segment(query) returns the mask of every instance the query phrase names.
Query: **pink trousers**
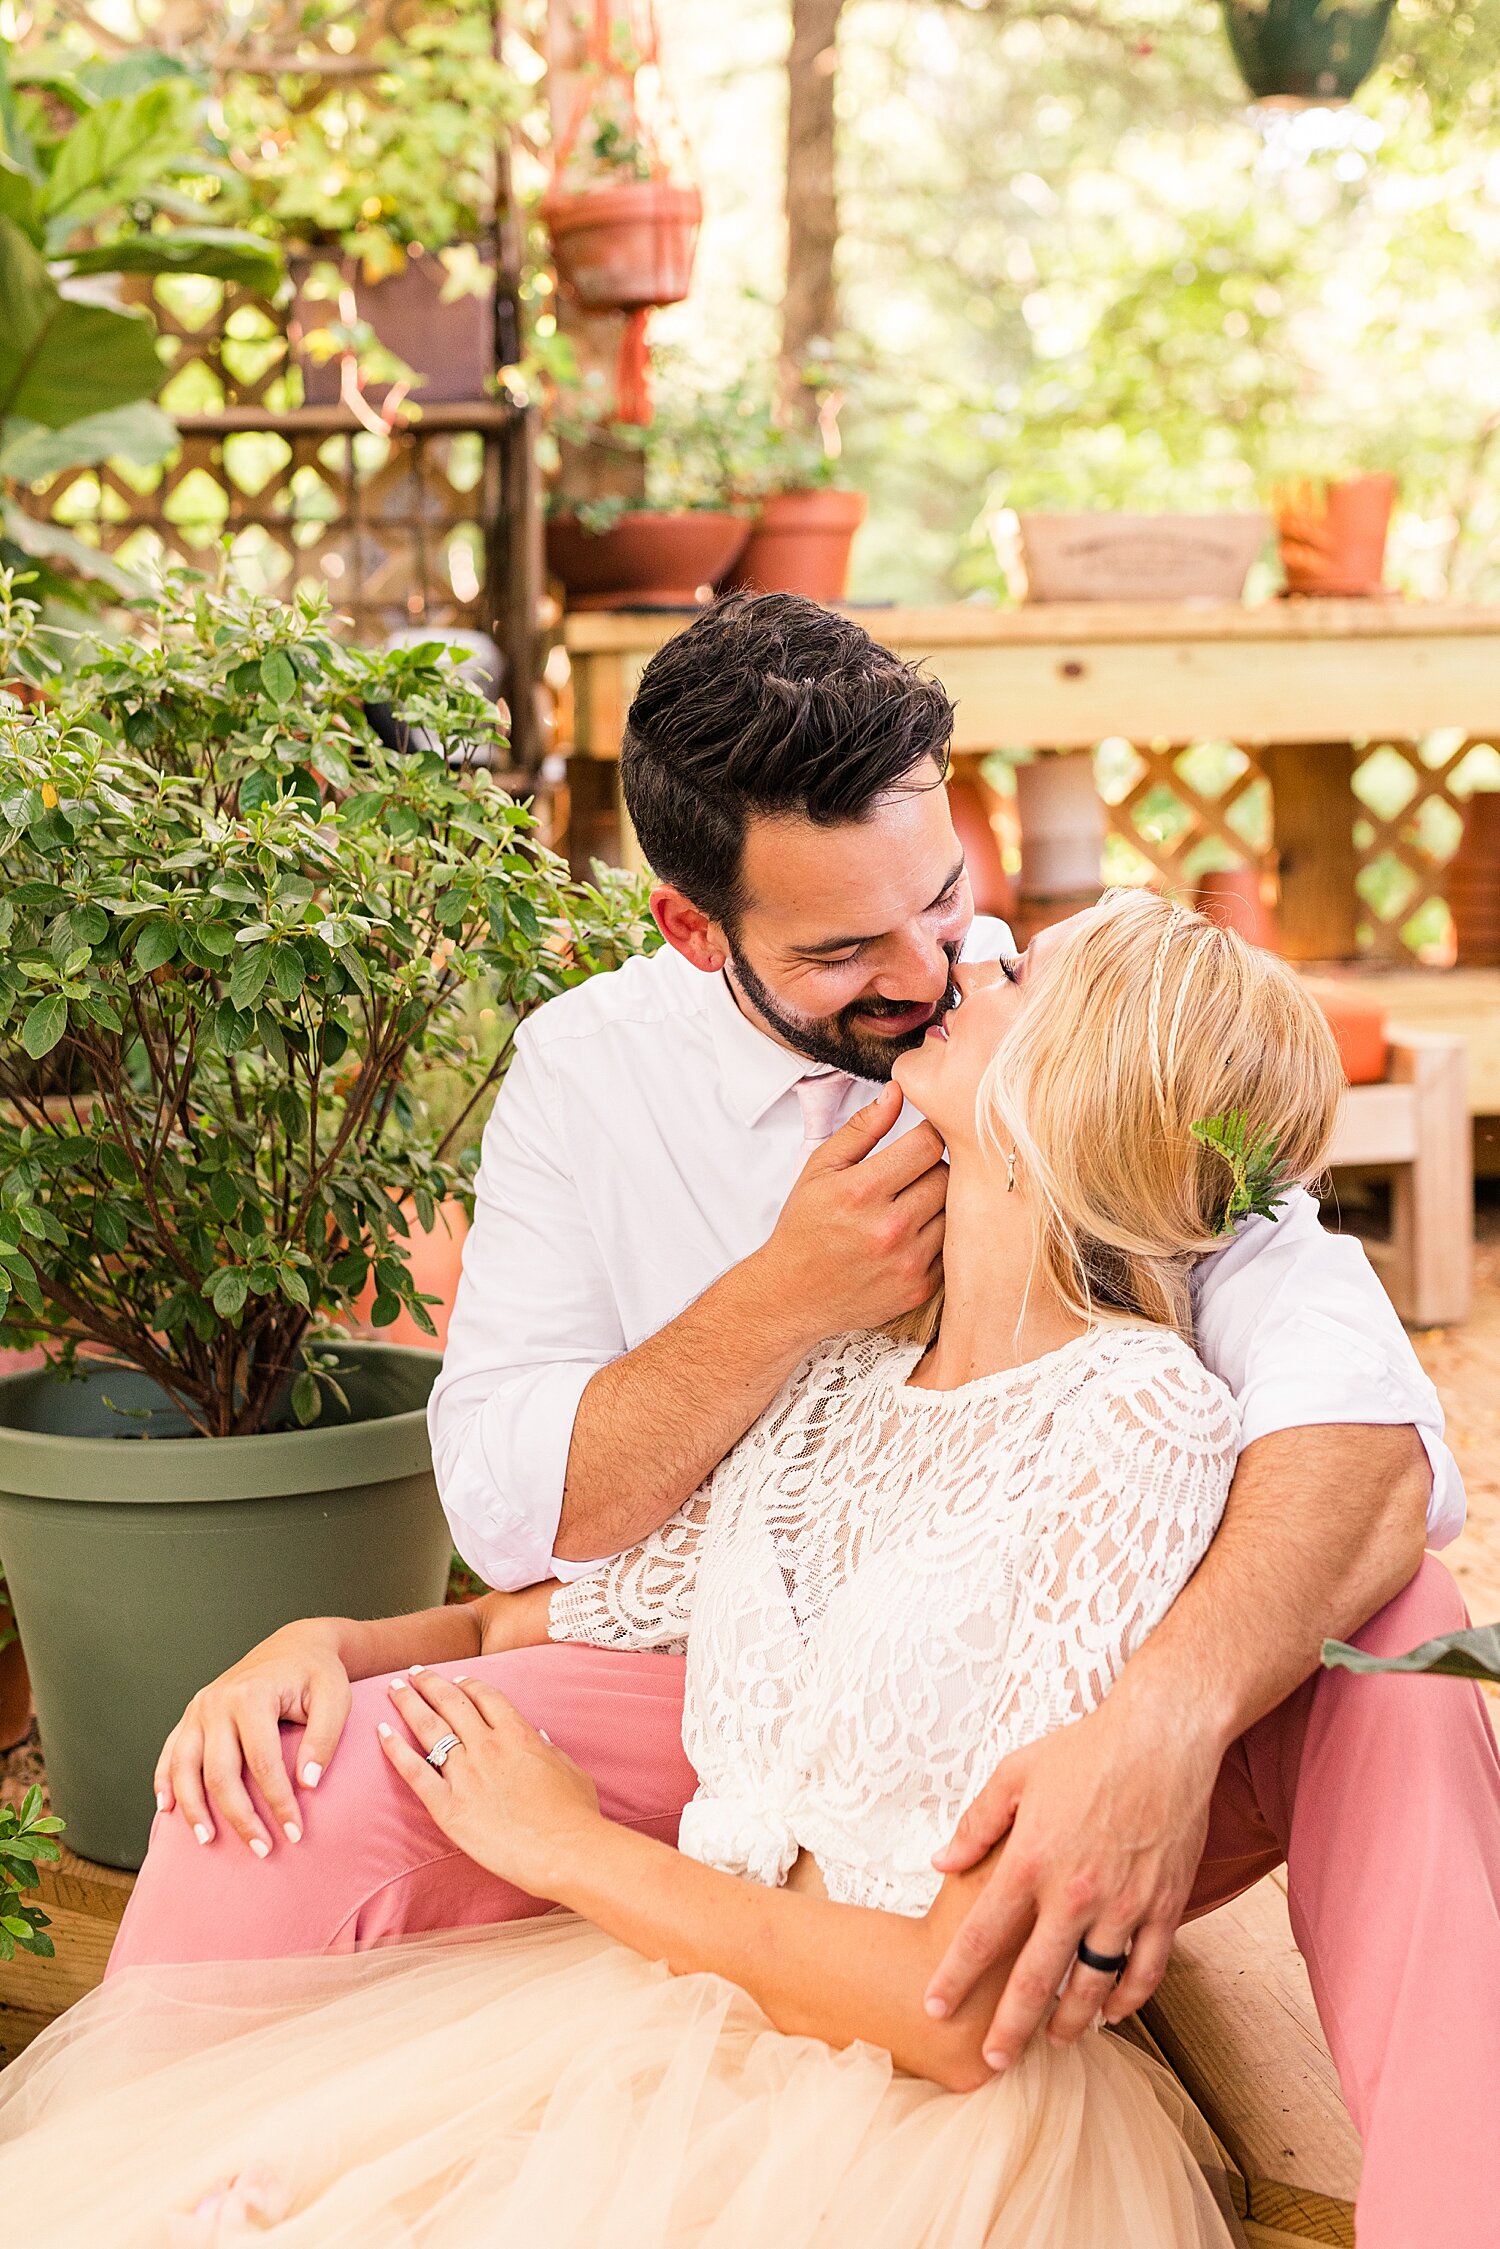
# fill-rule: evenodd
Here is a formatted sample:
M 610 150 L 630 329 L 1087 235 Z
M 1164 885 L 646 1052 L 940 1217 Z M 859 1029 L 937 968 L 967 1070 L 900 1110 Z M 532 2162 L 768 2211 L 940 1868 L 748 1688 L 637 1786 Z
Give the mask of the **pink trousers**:
M 1239 1741 L 1222 1769 L 1191 1913 L 1210 1911 L 1286 1860 L 1292 1921 L 1365 2156 L 1358 2211 L 1360 2249 L 1500 2249 L 1500 2138 L 1493 2119 L 1500 2088 L 1500 1759 L 1479 1691 L 1460 1681 L 1319 1674 Z M 543 1904 L 479 1869 L 450 1846 L 386 1764 L 374 1731 L 388 1707 L 384 1678 L 359 1683 L 339 1750 L 315 1793 L 302 1792 L 305 1838 L 259 1862 L 229 1830 L 199 1847 L 178 1815 L 160 1815 L 110 1961 L 110 1971 L 145 1962 L 289 1955 L 363 1948 L 404 1932 L 486 1923 L 541 1912 Z M 596 1777 L 606 1814 L 670 1841 L 695 1780 L 679 1740 L 683 1663 L 675 1657 L 555 1646 L 466 1661 L 462 1668 L 495 1684 Z M 1372 1652 L 1398 1653 L 1465 1621 L 1451 1575 L 1429 1557 L 1414 1583 L 1357 1637 Z M 301 1729 L 285 1726 L 282 1747 L 293 1770 Z

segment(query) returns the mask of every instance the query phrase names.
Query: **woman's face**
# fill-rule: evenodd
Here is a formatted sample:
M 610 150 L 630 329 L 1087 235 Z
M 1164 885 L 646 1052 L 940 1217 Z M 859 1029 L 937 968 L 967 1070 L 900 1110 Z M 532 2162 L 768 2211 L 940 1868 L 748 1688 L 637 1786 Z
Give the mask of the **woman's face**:
M 949 1146 L 974 1143 L 979 1086 L 989 1065 L 1023 1005 L 1026 955 L 1014 961 L 961 965 L 954 972 L 961 1003 L 929 1030 L 922 1044 L 898 1056 L 892 1074 L 907 1099 L 935 1126 Z

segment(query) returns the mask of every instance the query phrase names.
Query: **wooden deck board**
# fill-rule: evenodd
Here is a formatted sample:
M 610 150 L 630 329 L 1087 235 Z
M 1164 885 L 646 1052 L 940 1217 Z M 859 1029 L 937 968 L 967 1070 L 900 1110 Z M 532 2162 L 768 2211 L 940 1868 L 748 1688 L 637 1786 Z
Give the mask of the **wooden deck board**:
M 64 1846 L 60 1861 L 39 1866 L 40 1888 L 31 1896 L 51 1918 L 50 1932 L 57 1953 L 51 1961 L 22 1953 L 10 1962 L 0 1962 L 0 2059 L 10 2061 L 55 2017 L 101 1982 L 108 1956 L 134 1882 L 132 1874 L 82 1860 Z
M 1342 2101 L 1337 2076 L 1321 2032 L 1304 1966 L 1292 1940 L 1283 1892 L 1275 1882 L 1264 1883 L 1180 1933 L 1167 1976 L 1146 2013 L 1147 2026 L 1245 2179 L 1249 2218 L 1294 2236 L 1353 2248 L 1353 2210 L 1361 2159 L 1358 2139 Z

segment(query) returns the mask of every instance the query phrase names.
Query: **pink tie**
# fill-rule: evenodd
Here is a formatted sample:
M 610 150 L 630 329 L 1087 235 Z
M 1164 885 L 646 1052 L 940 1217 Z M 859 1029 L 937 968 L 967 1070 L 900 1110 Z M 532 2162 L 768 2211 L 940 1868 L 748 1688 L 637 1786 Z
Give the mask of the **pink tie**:
M 828 1072 L 804 1078 L 797 1083 L 796 1090 L 802 1114 L 804 1135 L 800 1158 L 803 1162 L 832 1135 L 838 1114 L 848 1091 L 855 1081 L 848 1073 Z

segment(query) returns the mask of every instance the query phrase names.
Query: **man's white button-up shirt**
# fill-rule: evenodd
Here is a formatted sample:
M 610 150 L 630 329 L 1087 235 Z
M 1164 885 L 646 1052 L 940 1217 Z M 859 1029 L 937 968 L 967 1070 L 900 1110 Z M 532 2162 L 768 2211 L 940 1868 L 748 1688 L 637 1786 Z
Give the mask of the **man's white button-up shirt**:
M 765 1243 L 801 1166 L 802 1122 L 795 1088 L 810 1066 L 751 1025 L 725 984 L 666 949 L 571 989 L 526 1021 L 484 1137 L 475 1218 L 429 1418 L 438 1486 L 458 1551 L 488 1584 L 505 1590 L 582 1569 L 552 1557 L 578 1400 L 596 1371 L 659 1330 L 728 1269 Z M 1317 1423 L 1415 1424 L 1433 1464 L 1429 1535 L 1435 1545 L 1456 1537 L 1465 1513 L 1461 1479 L 1443 1440 L 1442 1407 L 1360 1246 L 1320 1228 L 1314 1202 L 1297 1194 L 1275 1222 L 1254 1219 L 1197 1272 L 1197 1346 L 1240 1400 L 1243 1444 L 1275 1430 Z M 964 957 L 989 960 L 1014 948 L 1002 923 L 975 920 Z M 845 1119 L 878 1089 L 854 1083 L 842 1109 Z M 908 1107 L 895 1132 L 918 1121 Z

